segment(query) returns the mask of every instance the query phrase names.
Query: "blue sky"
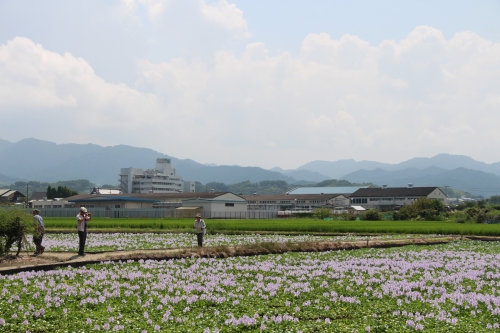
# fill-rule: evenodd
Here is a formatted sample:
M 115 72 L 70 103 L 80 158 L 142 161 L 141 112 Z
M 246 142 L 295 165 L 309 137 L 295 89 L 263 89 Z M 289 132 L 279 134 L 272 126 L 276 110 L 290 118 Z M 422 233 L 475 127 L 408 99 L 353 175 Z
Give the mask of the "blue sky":
M 0 138 L 13 142 L 30 137 L 61 143 L 125 144 L 149 148 L 180 158 L 190 158 L 203 163 L 231 164 L 292 169 L 313 160 L 365 159 L 396 163 L 417 156 L 432 156 L 440 153 L 463 154 L 488 163 L 500 161 L 496 152 L 500 139 L 496 126 L 500 118 L 500 1 L 290 1 L 210 0 L 34 1 L 0 1 Z

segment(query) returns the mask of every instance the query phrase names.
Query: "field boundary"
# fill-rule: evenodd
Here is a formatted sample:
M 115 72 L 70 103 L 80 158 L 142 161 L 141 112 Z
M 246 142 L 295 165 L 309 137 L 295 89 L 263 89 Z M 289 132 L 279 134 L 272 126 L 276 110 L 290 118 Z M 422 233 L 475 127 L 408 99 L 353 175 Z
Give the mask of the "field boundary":
M 445 236 L 436 238 L 414 238 L 391 240 L 373 240 L 322 242 L 274 243 L 260 243 L 248 245 L 207 247 L 199 248 L 155 249 L 128 251 L 115 251 L 90 253 L 83 257 L 66 253 L 66 260 L 50 263 L 0 267 L 0 275 L 10 275 L 22 272 L 35 271 L 47 271 L 62 267 L 70 267 L 74 268 L 83 267 L 90 264 L 96 264 L 116 262 L 146 260 L 172 260 L 186 258 L 221 258 L 275 254 L 280 254 L 288 252 L 318 252 L 348 250 L 354 250 L 366 248 L 383 248 L 400 247 L 412 245 L 432 245 L 443 244 L 455 241 L 480 240 L 485 241 L 499 241 L 499 237 L 479 237 Z

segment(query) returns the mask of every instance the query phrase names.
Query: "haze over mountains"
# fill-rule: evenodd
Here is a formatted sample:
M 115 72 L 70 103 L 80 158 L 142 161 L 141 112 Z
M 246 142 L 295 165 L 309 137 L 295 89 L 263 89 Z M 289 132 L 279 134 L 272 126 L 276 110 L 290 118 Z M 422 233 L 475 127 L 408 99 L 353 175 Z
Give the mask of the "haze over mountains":
M 246 181 L 257 182 L 265 180 L 283 180 L 290 184 L 304 184 L 331 179 L 344 179 L 355 183 L 369 182 L 379 185 L 386 184 L 391 187 L 402 186 L 412 183 L 416 186 L 447 186 L 487 197 L 500 194 L 500 162 L 489 164 L 475 160 L 467 156 L 442 154 L 429 158 L 418 157 L 396 164 L 390 164 L 372 161 L 339 160 L 334 162 L 326 161 L 313 161 L 293 170 L 285 170 L 277 167 L 270 170 L 257 167 L 229 166 L 225 165 L 205 165 L 189 159 L 180 159 L 157 152 L 151 149 L 121 145 L 109 147 L 104 147 L 93 144 L 59 144 L 30 138 L 14 143 L 0 139 L 0 185 L 8 185 L 18 181 L 34 180 L 52 182 L 66 180 L 87 179 L 96 184 L 118 184 L 120 168 L 132 167 L 148 169 L 153 168 L 157 157 L 166 157 L 171 158 L 173 166 L 184 180 L 198 181 L 204 184 L 215 181 L 230 184 Z

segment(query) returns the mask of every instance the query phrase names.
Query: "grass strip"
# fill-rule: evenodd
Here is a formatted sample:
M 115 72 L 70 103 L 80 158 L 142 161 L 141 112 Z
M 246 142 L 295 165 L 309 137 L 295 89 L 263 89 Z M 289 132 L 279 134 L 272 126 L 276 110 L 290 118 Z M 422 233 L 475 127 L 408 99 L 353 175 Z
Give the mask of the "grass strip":
M 257 232 L 292 233 L 318 233 L 335 234 L 351 233 L 374 234 L 379 233 L 460 235 L 500 236 L 500 224 L 466 224 L 444 221 L 328 221 L 313 219 L 256 220 L 207 220 L 207 232 L 212 233 Z M 193 219 L 117 219 L 95 218 L 89 225 L 89 232 L 192 232 Z M 46 230 L 50 232 L 67 230 L 76 231 L 76 223 L 73 219 L 61 218 L 47 218 L 45 222 Z

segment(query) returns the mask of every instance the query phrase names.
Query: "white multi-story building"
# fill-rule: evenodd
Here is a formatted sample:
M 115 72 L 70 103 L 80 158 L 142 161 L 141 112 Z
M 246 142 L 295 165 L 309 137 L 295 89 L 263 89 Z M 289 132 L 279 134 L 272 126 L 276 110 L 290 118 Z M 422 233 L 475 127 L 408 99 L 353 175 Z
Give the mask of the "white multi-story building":
M 187 192 L 195 192 L 195 182 L 183 181 L 181 176 L 176 175 L 176 170 L 171 165 L 171 160 L 166 158 L 158 158 L 156 161 L 156 165 L 155 169 L 123 168 L 121 169 L 120 178 L 120 186 L 122 193 L 164 193 Z

